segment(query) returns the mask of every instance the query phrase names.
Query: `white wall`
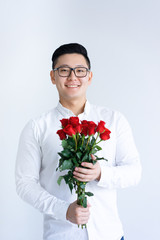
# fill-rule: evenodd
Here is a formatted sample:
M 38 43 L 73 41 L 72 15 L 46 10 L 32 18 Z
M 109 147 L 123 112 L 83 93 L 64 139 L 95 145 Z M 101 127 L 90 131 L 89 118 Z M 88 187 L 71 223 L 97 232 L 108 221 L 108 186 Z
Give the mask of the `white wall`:
M 51 67 L 51 54 L 62 43 L 77 42 L 85 45 L 91 59 L 94 76 L 93 83 L 88 92 L 88 97 L 91 102 L 119 110 L 127 117 L 132 127 L 136 143 L 140 153 L 143 170 L 142 182 L 136 187 L 118 191 L 119 195 L 119 209 L 125 232 L 126 240 L 141 240 L 160 239 L 159 225 L 160 221 L 159 203 L 160 199 L 160 155 L 159 151 L 160 147 L 159 139 L 160 133 L 160 26 L 160 2 L 153 0 L 136 0 L 132 1 L 124 0 L 101 1 L 91 0 L 86 1 L 66 0 L 34 0 L 30 1 L 14 0 L 0 0 L 0 7 L 0 96 L 0 107 L 1 111 L 0 126 L 0 239 L 7 240 L 28 240 L 42 239 L 42 218 L 41 214 L 17 197 L 15 190 L 14 175 L 14 169 L 18 142 L 20 133 L 23 127 L 28 120 L 55 106 L 58 100 L 58 96 L 55 87 L 51 84 L 49 74 Z

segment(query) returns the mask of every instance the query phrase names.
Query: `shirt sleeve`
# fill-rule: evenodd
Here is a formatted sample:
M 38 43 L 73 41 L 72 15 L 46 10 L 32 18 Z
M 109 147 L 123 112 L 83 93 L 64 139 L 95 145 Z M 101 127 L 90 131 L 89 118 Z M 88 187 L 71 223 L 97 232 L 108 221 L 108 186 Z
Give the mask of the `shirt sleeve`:
M 106 187 L 109 189 L 121 188 L 125 188 L 131 186 L 133 186 L 139 183 L 141 176 L 141 167 L 139 155 L 136 148 L 133 137 L 131 128 L 130 127 L 128 122 L 122 114 L 118 113 L 115 130 L 116 140 L 115 165 L 113 166 L 107 166 L 105 161 L 99 162 L 101 167 L 101 178 L 99 182 L 98 181 L 98 186 L 102 187 Z
M 70 204 L 57 198 L 49 193 L 40 185 L 39 180 L 39 174 L 41 167 L 42 152 L 41 151 L 38 128 L 37 129 L 36 124 L 32 119 L 25 127 L 21 134 L 19 144 L 16 163 L 15 170 L 16 187 L 17 193 L 22 199 L 30 204 L 41 212 L 52 216 L 56 219 L 60 219 L 61 220 L 66 221 L 66 213 L 69 205 Z

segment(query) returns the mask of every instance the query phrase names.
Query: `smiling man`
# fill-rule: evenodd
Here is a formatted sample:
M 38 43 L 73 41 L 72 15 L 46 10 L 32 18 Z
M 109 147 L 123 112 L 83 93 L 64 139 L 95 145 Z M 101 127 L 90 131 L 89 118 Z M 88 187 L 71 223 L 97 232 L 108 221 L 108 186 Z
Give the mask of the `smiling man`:
M 77 53 L 67 54 L 67 53 L 58 57 L 58 61 L 57 62 L 53 62 L 53 69 L 50 74 L 51 76 L 52 83 L 57 85 L 56 86 L 59 94 L 60 103 L 65 107 L 69 109 L 76 115 L 77 115 L 83 112 L 86 101 L 86 92 L 88 87 L 91 83 L 92 77 L 92 73 L 90 70 L 90 65 L 82 54 Z M 53 54 L 53 61 L 55 56 Z
M 86 49 L 80 44 L 74 43 L 60 46 L 53 54 L 52 59 L 52 69 L 50 73 L 52 83 L 56 85 L 59 95 L 59 101 L 57 107 L 28 122 L 22 132 L 20 139 L 17 157 L 16 168 L 16 180 L 17 192 L 21 198 L 25 200 L 44 214 L 44 231 L 43 240 L 119 240 L 123 239 L 123 230 L 121 222 L 118 215 L 116 200 L 116 188 L 123 188 L 135 185 L 139 182 L 141 174 L 141 167 L 137 150 L 134 143 L 131 129 L 127 121 L 123 115 L 117 111 L 113 111 L 105 107 L 97 106 L 90 104 L 86 97 L 87 88 L 91 83 L 92 79 L 91 64 Z M 76 200 L 76 193 L 71 194 L 67 185 L 62 181 L 60 186 L 56 183 L 60 173 L 56 169 L 58 165 L 59 158 L 57 153 L 61 151 L 61 143 L 56 133 L 60 126 L 60 119 L 78 115 L 80 120 L 87 120 L 97 122 L 101 120 L 105 121 L 108 127 L 111 131 L 111 140 L 101 143 L 102 149 L 101 153 L 108 161 L 102 161 L 98 162 L 94 165 L 90 163 L 83 163 L 86 168 L 76 167 L 73 173 L 75 178 L 84 182 L 88 182 L 87 187 L 87 191 L 93 192 L 94 196 L 89 199 L 87 208 L 77 205 Z M 87 224 L 87 229 L 78 228 L 76 224 Z M 93 160 L 96 157 L 92 156 Z

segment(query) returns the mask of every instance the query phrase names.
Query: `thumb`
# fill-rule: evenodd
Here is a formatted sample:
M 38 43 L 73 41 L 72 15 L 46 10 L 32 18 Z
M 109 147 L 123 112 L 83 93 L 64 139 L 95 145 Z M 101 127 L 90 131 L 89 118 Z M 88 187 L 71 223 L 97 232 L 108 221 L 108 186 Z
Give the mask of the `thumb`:
M 96 158 L 92 153 L 91 155 L 92 159 L 95 160 L 96 160 Z

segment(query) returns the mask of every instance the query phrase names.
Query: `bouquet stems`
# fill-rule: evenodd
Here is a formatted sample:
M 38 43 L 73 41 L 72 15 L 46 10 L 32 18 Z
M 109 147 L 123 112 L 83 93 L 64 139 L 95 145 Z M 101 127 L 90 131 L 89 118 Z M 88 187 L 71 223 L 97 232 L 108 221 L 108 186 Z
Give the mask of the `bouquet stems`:
M 87 206 L 87 197 L 85 195 L 85 190 L 86 182 L 83 182 L 77 181 L 76 185 L 77 187 L 76 194 L 77 192 L 77 204 L 84 207 L 85 209 Z M 82 224 L 81 226 L 82 230 L 84 226 L 86 229 L 86 224 Z M 79 225 L 78 226 L 79 228 Z

